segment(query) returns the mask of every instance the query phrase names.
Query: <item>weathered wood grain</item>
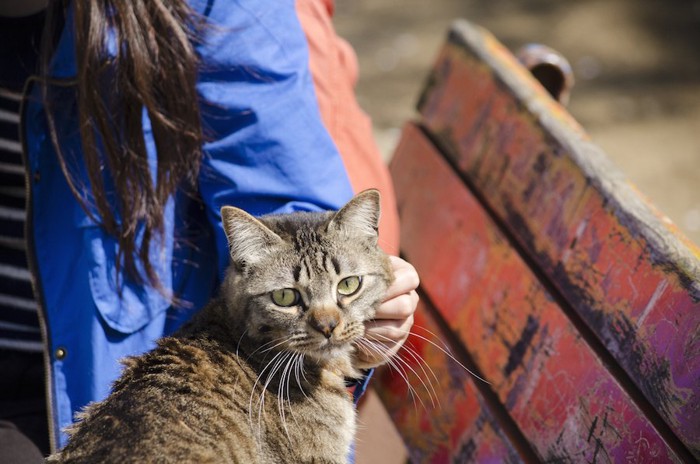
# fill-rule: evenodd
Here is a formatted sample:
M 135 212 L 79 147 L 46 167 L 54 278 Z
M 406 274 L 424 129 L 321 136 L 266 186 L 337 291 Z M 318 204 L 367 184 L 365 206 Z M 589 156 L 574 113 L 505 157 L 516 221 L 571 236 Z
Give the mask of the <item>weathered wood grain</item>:
M 474 379 L 463 368 L 440 349 L 425 341 L 424 337 L 442 347 L 445 339 L 433 320 L 426 302 L 421 302 L 417 311 L 414 330 L 401 353 L 401 375 L 397 370 L 384 368 L 376 374 L 375 387 L 405 442 L 412 462 L 438 464 L 450 462 L 463 463 L 516 463 L 522 461 L 515 449 L 502 432 L 474 385 Z
M 524 250 L 591 329 L 658 413 L 696 458 L 700 458 L 700 250 L 681 235 L 667 219 L 655 211 L 599 149 L 589 141 L 580 126 L 516 63 L 511 55 L 491 35 L 462 21 L 455 25 L 445 48 L 441 52 L 419 106 L 424 124 L 432 138 Z
M 456 333 L 510 415 L 542 459 L 548 462 L 620 462 L 651 463 L 680 461 L 676 455 L 599 359 L 566 316 L 559 305 L 455 173 L 417 127 L 407 125 L 391 167 L 399 203 L 402 250 L 421 275 L 423 290 Z

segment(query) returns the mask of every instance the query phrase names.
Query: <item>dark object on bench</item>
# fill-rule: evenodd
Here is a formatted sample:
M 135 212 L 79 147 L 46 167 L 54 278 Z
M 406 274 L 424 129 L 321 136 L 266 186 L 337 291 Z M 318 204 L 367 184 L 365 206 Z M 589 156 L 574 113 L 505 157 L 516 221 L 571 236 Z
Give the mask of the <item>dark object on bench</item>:
M 402 251 L 421 273 L 422 300 L 414 332 L 402 356 L 413 393 L 400 375 L 382 369 L 376 388 L 405 441 L 413 462 L 695 462 L 700 456 L 700 251 L 649 205 L 572 118 L 490 34 L 462 20 L 454 25 L 419 102 L 420 120 L 406 125 L 391 167 L 399 202 L 402 230 Z M 471 376 L 453 360 L 420 337 L 436 340 L 429 330 L 446 343 L 456 359 L 488 380 L 488 384 Z M 419 354 L 434 371 L 434 376 L 417 361 Z

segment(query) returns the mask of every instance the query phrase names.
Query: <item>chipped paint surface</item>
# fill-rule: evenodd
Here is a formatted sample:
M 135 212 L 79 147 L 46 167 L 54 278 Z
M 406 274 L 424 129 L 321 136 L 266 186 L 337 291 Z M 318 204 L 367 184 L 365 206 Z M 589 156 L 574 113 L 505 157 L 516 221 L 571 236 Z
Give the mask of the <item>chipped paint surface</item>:
M 589 142 L 581 129 L 562 108 L 534 86 L 506 50 L 492 38 L 463 25 L 442 53 L 431 77 L 431 86 L 421 98 L 422 122 L 443 151 L 527 253 L 608 350 L 679 439 L 700 459 L 700 279 L 700 252 L 643 199 L 600 150 Z M 466 297 L 453 295 L 446 303 L 452 305 Z M 468 251 L 452 249 L 458 259 Z M 441 282 L 434 285 L 448 288 L 453 282 Z M 496 298 L 483 290 L 483 298 Z M 534 301 L 538 297 L 521 293 Z
M 392 168 L 402 221 L 402 249 L 406 256 L 417 268 L 422 278 L 422 287 L 441 314 L 459 337 L 511 417 L 542 459 L 569 462 L 675 462 L 679 460 L 573 327 L 558 305 L 456 175 L 417 128 L 407 125 Z M 398 417 L 399 428 L 413 428 Z
M 427 312 L 425 302 L 421 303 L 416 315 L 414 334 L 410 337 L 401 354 L 403 374 L 384 368 L 377 375 L 377 390 L 388 411 L 404 438 L 412 462 L 438 464 L 449 462 L 468 463 L 516 463 L 522 460 L 502 433 L 473 384 L 474 380 L 464 369 L 433 345 L 424 341 L 421 337 L 426 337 L 442 346 L 438 329 Z

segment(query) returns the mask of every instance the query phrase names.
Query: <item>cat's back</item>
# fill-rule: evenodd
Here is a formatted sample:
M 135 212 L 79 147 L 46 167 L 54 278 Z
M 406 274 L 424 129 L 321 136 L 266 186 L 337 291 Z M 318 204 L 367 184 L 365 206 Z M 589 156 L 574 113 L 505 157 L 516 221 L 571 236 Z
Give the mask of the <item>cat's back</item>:
M 238 462 L 248 454 L 249 462 L 257 462 L 248 437 L 239 424 L 245 406 L 240 400 L 242 395 L 236 393 L 237 384 L 251 375 L 235 356 L 227 355 L 217 344 L 205 339 L 171 338 L 161 339 L 156 349 L 142 356 L 127 360 L 124 372 L 105 401 L 91 405 L 82 413 L 81 420 L 70 433 L 71 441 L 58 456 L 50 458 L 48 462 Z M 236 442 L 236 450 L 230 450 L 228 444 Z

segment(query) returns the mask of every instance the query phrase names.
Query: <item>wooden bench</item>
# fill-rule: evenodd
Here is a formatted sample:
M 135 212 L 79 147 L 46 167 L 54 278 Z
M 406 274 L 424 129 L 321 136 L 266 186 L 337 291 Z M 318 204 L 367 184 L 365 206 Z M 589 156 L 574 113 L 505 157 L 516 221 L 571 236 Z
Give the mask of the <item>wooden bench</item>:
M 696 462 L 700 457 L 700 252 L 643 198 L 568 114 L 498 41 L 483 30 L 463 21 L 455 23 L 419 101 L 419 119 L 406 125 L 390 167 L 397 191 L 402 230 L 402 254 L 416 266 L 422 279 L 421 300 L 414 332 L 402 354 L 404 375 L 385 369 L 377 373 L 376 389 L 403 438 L 413 462 Z M 424 338 L 448 346 L 454 359 Z M 488 384 L 467 373 L 462 365 L 487 380 Z

